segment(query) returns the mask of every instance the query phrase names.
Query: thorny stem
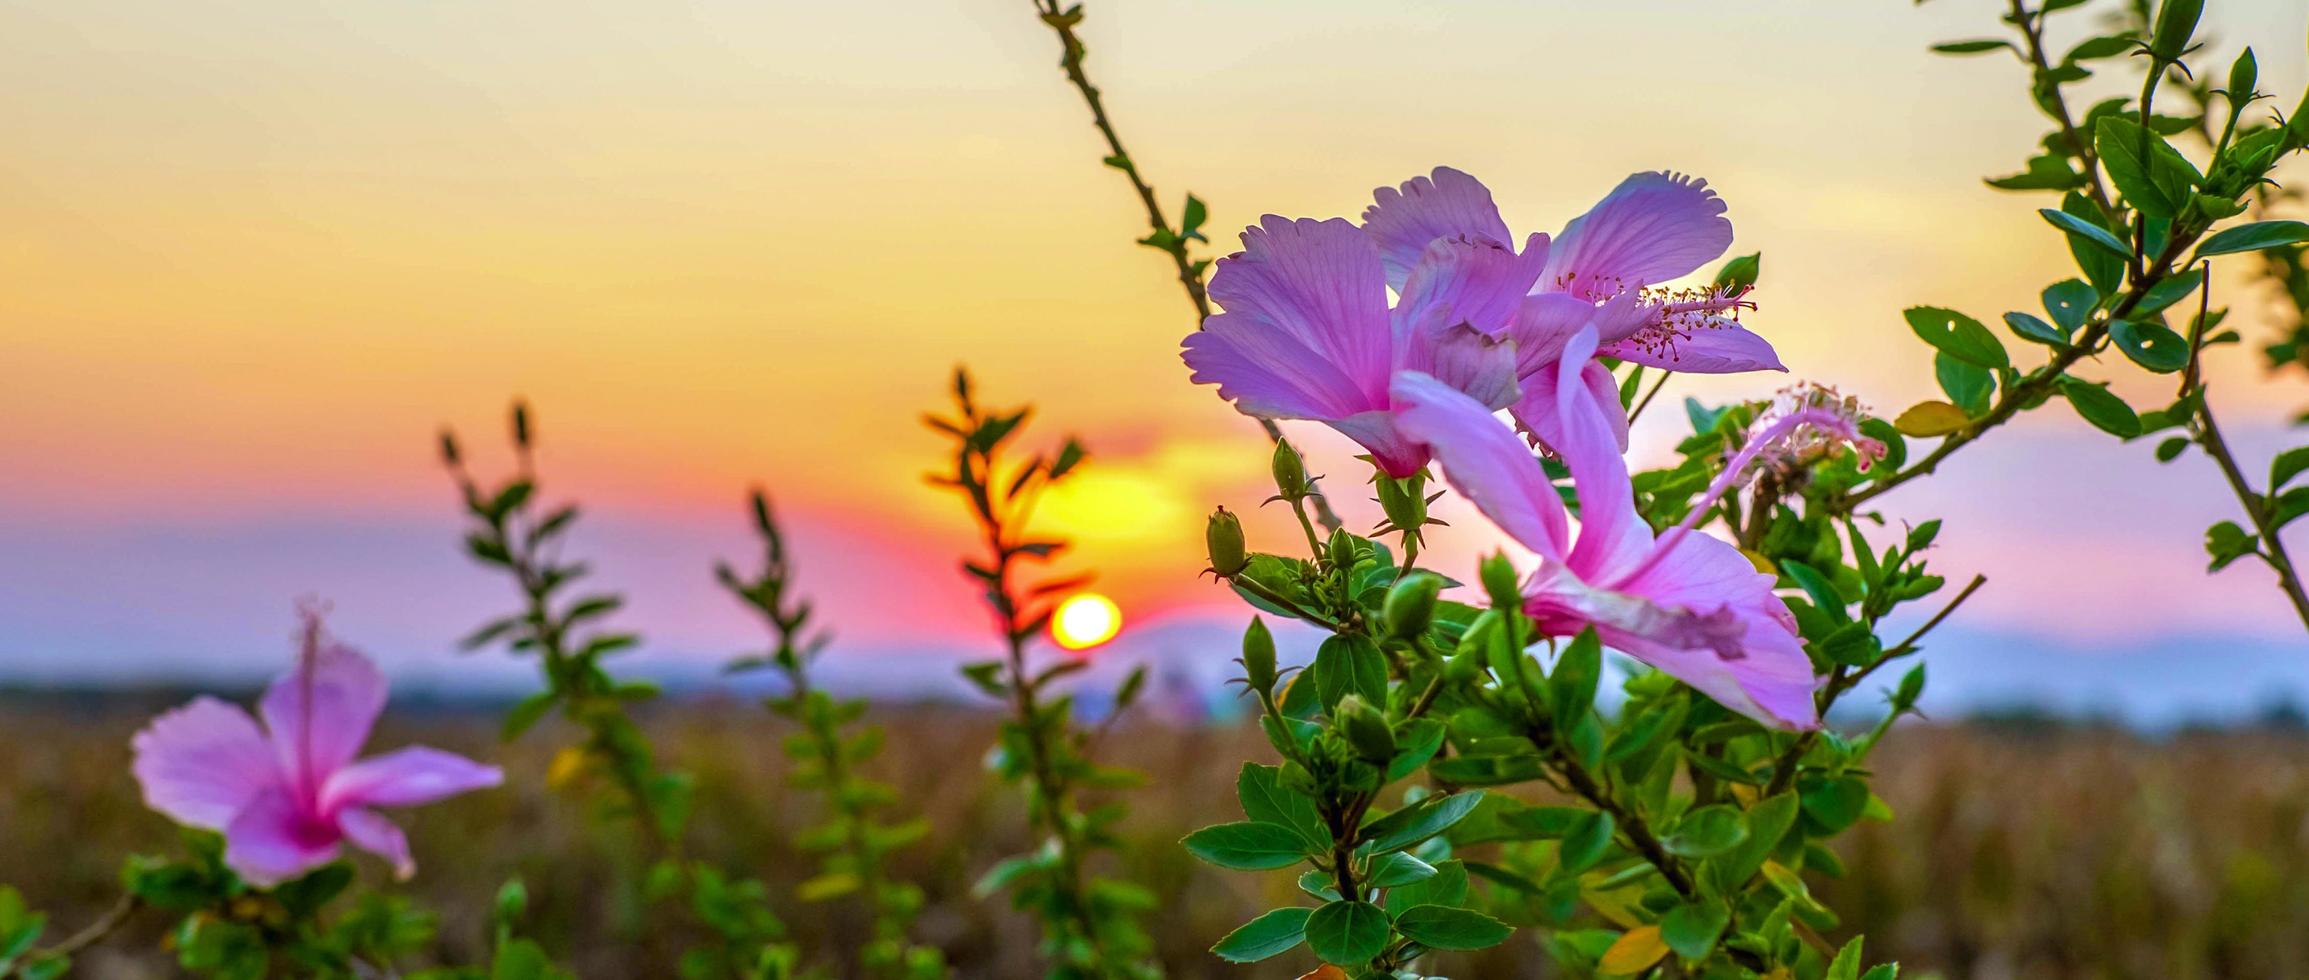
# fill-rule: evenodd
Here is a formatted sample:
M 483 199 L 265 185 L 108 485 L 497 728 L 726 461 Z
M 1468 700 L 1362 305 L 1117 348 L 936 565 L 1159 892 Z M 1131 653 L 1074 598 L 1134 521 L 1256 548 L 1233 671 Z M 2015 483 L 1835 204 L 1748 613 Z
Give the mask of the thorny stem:
M 1169 243 L 1160 247 L 1174 264 L 1176 276 L 1194 308 L 1198 327 L 1212 315 L 1208 294 L 1197 263 L 1188 257 L 1185 239 L 1177 233 L 1164 212 L 1151 185 L 1144 179 L 1123 145 L 1105 109 L 1101 92 L 1089 79 L 1083 67 L 1085 49 L 1073 26 L 1080 18 L 1080 7 L 1062 11 L 1058 0 L 1033 0 L 1037 12 L 1062 42 L 1062 69 L 1083 99 L 1109 151 L 1108 163 L 1125 174 L 1144 207 L 1153 237 L 1148 241 Z M 1344 526 L 1321 494 L 1311 494 L 1318 518 L 1328 532 Z M 1284 436 L 1275 421 L 1260 418 L 1260 426 L 1272 442 L 1280 442 Z

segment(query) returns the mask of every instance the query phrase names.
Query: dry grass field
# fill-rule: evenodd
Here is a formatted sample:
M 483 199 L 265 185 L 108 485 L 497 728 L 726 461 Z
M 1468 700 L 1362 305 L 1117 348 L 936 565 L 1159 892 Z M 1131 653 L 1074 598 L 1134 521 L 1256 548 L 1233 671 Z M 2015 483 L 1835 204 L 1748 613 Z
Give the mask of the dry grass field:
M 1814 886 L 1833 909 L 1916 975 L 1955 978 L 2309 978 L 2309 737 L 2272 730 L 2185 734 L 2153 741 L 2110 729 L 1975 725 L 1905 728 L 1878 758 L 1879 790 L 1900 815 L 1892 824 L 1864 824 L 1841 842 L 1847 877 Z M 505 876 L 521 874 L 533 893 L 533 933 L 586 977 L 651 977 L 669 936 L 637 928 L 633 857 L 586 803 L 542 784 L 557 733 L 548 725 L 508 748 L 494 743 L 495 722 L 480 711 L 440 711 L 390 716 L 378 744 L 419 740 L 506 763 L 512 785 L 406 815 L 422 868 L 414 882 L 394 886 L 373 862 L 361 869 L 379 888 L 405 887 L 443 914 L 438 953 L 444 961 L 471 961 L 485 940 L 488 900 Z M 0 717 L 0 874 L 67 927 L 96 915 L 111 899 L 123 855 L 174 847 L 172 828 L 140 806 L 126 768 L 128 735 L 160 701 L 10 699 Z M 934 822 L 930 839 L 898 856 L 897 870 L 927 888 L 922 938 L 946 947 L 965 977 L 1036 976 L 1031 924 L 969 894 L 970 881 L 996 859 L 1025 847 L 1020 806 L 978 771 L 992 719 L 955 708 L 881 713 L 891 739 L 878 771 Z M 1225 818 L 1237 759 L 1266 757 L 1265 744 L 1249 729 L 1188 730 L 1147 725 L 1115 732 L 1102 751 L 1156 776 L 1136 797 L 1127 872 L 1166 898 L 1152 923 L 1172 977 L 1291 976 L 1286 964 L 1233 971 L 1203 952 L 1210 942 L 1252 913 L 1288 897 L 1290 876 L 1220 873 L 1199 867 L 1172 843 L 1188 828 Z M 700 701 L 652 717 L 661 748 L 700 779 L 694 848 L 764 877 L 794 933 L 813 949 L 840 950 L 858 942 L 863 924 L 847 905 L 807 906 L 783 899 L 812 867 L 790 840 L 815 818 L 815 801 L 781 786 L 780 720 L 735 701 Z M 172 977 L 174 970 L 154 949 L 162 923 L 149 920 L 83 962 L 83 975 L 106 978 Z M 1495 951 L 1440 966 L 1456 977 L 1550 976 L 1536 945 L 1522 937 Z

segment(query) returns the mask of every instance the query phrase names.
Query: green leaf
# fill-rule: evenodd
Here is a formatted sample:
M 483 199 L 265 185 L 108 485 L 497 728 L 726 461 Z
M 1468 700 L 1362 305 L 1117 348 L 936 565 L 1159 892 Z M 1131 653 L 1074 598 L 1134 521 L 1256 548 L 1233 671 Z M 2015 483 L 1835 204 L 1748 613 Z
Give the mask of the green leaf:
M 2001 344 L 1990 331 L 1976 320 L 1952 310 L 1934 307 L 1913 307 L 1903 312 L 1905 318 L 1918 337 L 1939 350 L 1967 363 L 1990 370 L 2010 367 L 2009 357 Z
M 1381 854 L 1415 845 L 1442 832 L 1466 817 L 1482 800 L 1484 793 L 1478 790 L 1430 797 L 1396 811 L 1363 827 L 1360 837 L 1369 843 L 1373 853 Z
M 2222 521 L 2208 529 L 2205 539 L 2205 547 L 2211 558 L 2208 571 L 2218 571 L 2241 558 L 2258 552 L 2259 535 L 2249 534 L 2233 521 Z
M 1238 774 L 1237 787 L 1239 801 L 1246 816 L 1253 822 L 1282 826 L 1293 830 L 1313 848 L 1320 849 L 1331 844 L 1330 834 L 1314 801 L 1281 785 L 1279 768 L 1246 762 Z
M 1825 975 L 1825 980 L 1859 980 L 1859 974 L 1864 941 L 1864 937 L 1856 936 L 1841 949 L 1830 964 Z
M 1435 864 L 1436 874 L 1418 881 L 1386 889 L 1382 904 L 1390 914 L 1398 914 L 1407 909 L 1422 905 L 1458 905 L 1466 901 L 1469 888 L 1469 874 L 1462 861 L 1452 860 Z
M 2272 462 L 2270 473 L 2270 492 L 2274 493 L 2283 490 L 2292 479 L 2305 470 L 2309 470 L 2309 446 L 2289 449 L 2279 453 Z
M 1585 717 L 1592 708 L 1599 684 L 1602 668 L 1600 639 L 1592 627 L 1581 632 L 1565 649 L 1548 677 L 1548 696 L 1558 723 L 1573 722 Z
M 2270 220 L 2250 223 L 2225 229 L 2206 238 L 2197 249 L 2197 257 L 2255 251 L 2294 244 L 2309 243 L 2309 222 L 2294 220 Z
M 2031 314 L 2016 311 L 2004 314 L 2004 321 L 2015 334 L 2029 341 L 2056 347 L 2066 347 L 2069 343 L 2069 333 Z
M 2173 331 L 2159 323 L 2119 319 L 2109 324 L 2110 337 L 2129 359 L 2149 370 L 2159 373 L 2172 373 L 2185 367 L 2190 357 L 2189 343 Z
M 2131 250 L 2111 232 L 2088 220 L 2059 210 L 2049 209 L 2039 209 L 2040 216 L 2069 235 L 2071 240 L 2088 244 L 2121 258 L 2130 258 Z
M 2094 133 L 2095 149 L 2111 179 L 2126 201 L 2142 214 L 2150 218 L 2171 219 L 2178 215 L 2204 179 L 2190 163 L 2160 137 L 2143 129 L 2139 124 L 2116 115 L 2101 116 Z M 2141 155 L 2145 144 L 2148 155 Z
M 1724 852 L 1738 845 L 1746 839 L 1748 832 L 1740 810 L 1730 805 L 1720 804 L 1696 809 L 1686 814 L 1676 823 L 1674 832 L 1661 842 L 1671 854 L 1691 858 L 1708 858 Z
M 1671 950 L 1680 956 L 1695 960 L 1703 958 L 1713 951 L 1719 938 L 1730 921 L 1729 911 L 1721 902 L 1704 900 L 1681 905 L 1670 911 L 1660 921 L 1661 936 Z
M 1437 874 L 1439 869 L 1408 853 L 1399 851 L 1381 855 L 1372 861 L 1366 879 L 1367 886 L 1374 888 L 1391 888 L 1424 880 Z
M 1806 564 L 1792 560 L 1783 560 L 1780 564 L 1780 570 L 1796 582 L 1807 594 L 1818 609 L 1839 624 L 1849 621 L 1844 600 L 1826 577 Z
M 1341 966 L 1359 967 L 1367 964 L 1385 950 L 1391 935 L 1390 919 L 1382 910 L 1370 903 L 1357 901 L 1338 901 L 1329 903 L 1314 911 L 1305 922 L 1306 941 L 1314 953 L 1325 962 Z
M 2048 287 L 2042 292 L 2041 299 L 2047 314 L 2058 327 L 2064 339 L 2088 321 L 2099 300 L 2098 292 L 2089 284 L 2077 279 L 2069 279 Z
M 1743 841 L 1717 858 L 1712 863 L 1734 882 L 1743 882 L 1761 867 L 1795 823 L 1799 810 L 1799 801 L 1796 794 L 1784 792 L 1757 802 L 1742 815 L 1748 831 Z
M 1271 823 L 1238 822 L 1205 827 L 1188 835 L 1181 843 L 1195 856 L 1211 864 L 1236 870 L 1271 870 L 1296 864 L 1307 856 L 1310 846 L 1295 829 Z
M 1980 417 L 1988 411 L 1995 386 L 1995 377 L 1989 370 L 1957 359 L 1943 352 L 1935 352 L 1935 374 L 1943 392 L 1949 396 L 1950 402 L 1962 409 L 1968 417 Z
M 2141 434 L 2141 424 L 2138 416 L 2131 407 L 2109 391 L 2105 383 L 2091 383 L 2072 377 L 2063 377 L 2060 383 L 2062 392 L 2081 417 L 2097 428 L 2122 438 L 2131 438 Z
M 2130 312 L 2131 316 L 2145 318 L 2172 306 L 2196 291 L 2203 280 L 2202 269 L 2193 268 L 2184 273 L 2164 278 L 2146 291 Z
M 1568 831 L 1561 842 L 1558 852 L 1559 866 L 1563 872 L 1573 874 L 1586 870 L 1600 860 L 1612 842 L 1615 824 L 1611 814 L 1600 811 L 1589 811 L 1584 813 L 1576 825 Z
M 1807 779 L 1799 792 L 1803 813 L 1812 819 L 1827 833 L 1838 832 L 1858 821 L 1867 807 L 1870 795 L 1866 783 L 1855 777 L 1841 776 L 1821 779 Z
M 1386 705 L 1388 671 L 1384 654 L 1369 637 L 1358 634 L 1332 635 L 1322 642 L 1312 667 L 1323 704 L 1327 707 L 1335 706 L 1345 694 L 1356 693 L 1372 705 Z
M 1932 52 L 1955 55 L 1963 55 L 1985 53 L 2001 49 L 2012 49 L 2011 42 L 1999 39 L 1976 39 L 1935 44 L 1931 48 Z
M 1431 949 L 1446 950 L 1476 950 L 1497 945 L 1511 936 L 1514 930 L 1496 918 L 1474 910 L 1431 904 L 1408 908 L 1395 918 L 1395 929 L 1405 936 Z
M 1230 933 L 1213 946 L 1211 951 L 1220 958 L 1233 963 L 1246 963 L 1260 961 L 1292 949 L 1305 940 L 1308 923 L 1315 910 L 1300 907 L 1274 909 L 1257 917 Z

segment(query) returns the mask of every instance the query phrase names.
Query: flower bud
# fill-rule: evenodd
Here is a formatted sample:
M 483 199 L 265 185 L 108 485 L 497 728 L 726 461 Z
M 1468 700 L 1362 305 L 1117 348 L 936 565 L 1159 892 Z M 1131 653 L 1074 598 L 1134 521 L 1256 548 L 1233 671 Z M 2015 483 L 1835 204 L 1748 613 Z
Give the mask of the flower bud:
M 1259 617 L 1254 616 L 1243 637 L 1241 662 L 1244 667 L 1246 679 L 1252 689 L 1270 696 L 1277 679 L 1276 651 L 1271 633 Z
M 1425 525 L 1427 520 L 1426 503 L 1424 496 L 1424 478 L 1416 475 L 1402 480 L 1382 475 L 1376 483 L 1378 499 L 1390 525 L 1397 531 L 1416 531 Z
M 1432 620 L 1438 594 L 1442 586 L 1442 578 L 1431 573 L 1420 571 L 1398 580 L 1388 592 L 1383 607 L 1383 617 L 1390 637 L 1399 640 L 1410 640 L 1424 633 Z
M 1393 758 L 1396 750 L 1395 738 L 1390 725 L 1381 713 L 1358 695 L 1349 694 L 1342 697 L 1332 711 L 1338 727 L 1358 756 L 1368 761 L 1383 763 Z
M 1511 607 L 1521 606 L 1521 595 L 1514 567 L 1504 553 L 1497 553 L 1483 559 L 1479 566 L 1479 577 L 1487 595 L 1494 606 Z
M 1275 443 L 1271 464 L 1272 475 L 1280 498 L 1286 501 L 1295 501 L 1308 496 L 1308 482 L 1303 459 L 1288 441 L 1279 439 Z
M 1210 565 L 1209 571 L 1221 578 L 1233 577 L 1243 571 L 1248 566 L 1248 556 L 1243 531 L 1238 517 L 1221 506 L 1209 519 L 1206 529 L 1206 543 Z

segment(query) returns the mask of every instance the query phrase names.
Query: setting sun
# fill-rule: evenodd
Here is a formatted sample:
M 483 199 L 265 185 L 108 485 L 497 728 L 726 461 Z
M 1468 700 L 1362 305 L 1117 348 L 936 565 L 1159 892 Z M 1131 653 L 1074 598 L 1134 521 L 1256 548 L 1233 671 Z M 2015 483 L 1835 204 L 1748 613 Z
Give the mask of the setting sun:
M 1067 650 L 1083 650 L 1099 645 L 1114 637 L 1120 629 L 1121 613 L 1116 604 L 1105 596 L 1092 593 L 1081 593 L 1064 600 L 1052 618 L 1051 631 L 1054 641 Z

